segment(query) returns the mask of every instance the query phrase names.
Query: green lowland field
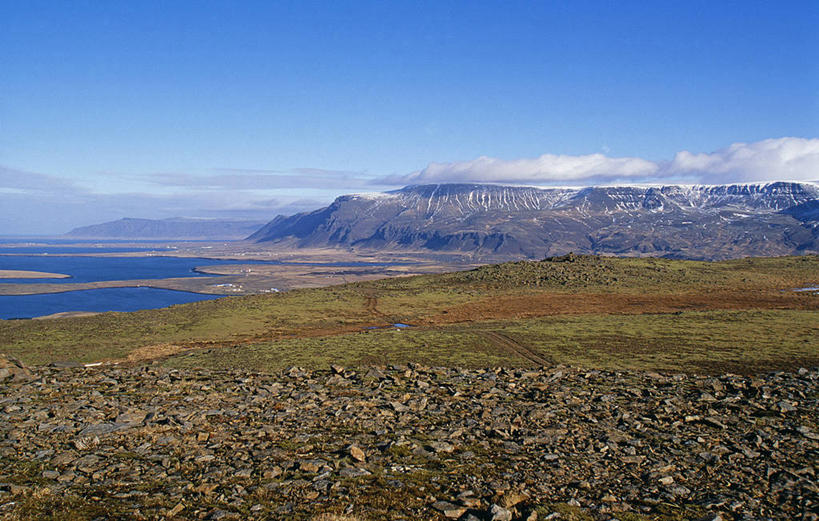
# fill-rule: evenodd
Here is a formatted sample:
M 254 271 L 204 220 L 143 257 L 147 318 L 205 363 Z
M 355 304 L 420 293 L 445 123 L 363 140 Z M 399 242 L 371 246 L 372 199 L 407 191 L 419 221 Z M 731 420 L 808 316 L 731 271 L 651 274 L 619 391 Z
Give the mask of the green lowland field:
M 819 256 L 755 258 L 718 262 L 572 256 L 487 266 L 464 272 L 396 278 L 273 294 L 219 299 L 163 309 L 48 320 L 0 321 L 0 350 L 31 365 L 70 361 L 78 362 L 159 363 L 174 367 L 242 368 L 268 372 L 291 366 L 323 369 L 334 363 L 347 366 L 382 365 L 415 361 L 430 365 L 474 367 L 564 364 L 586 367 L 709 373 L 724 372 L 749 373 L 819 364 L 819 296 L 814 292 L 793 290 L 819 283 Z M 402 330 L 391 326 L 395 322 L 413 326 Z

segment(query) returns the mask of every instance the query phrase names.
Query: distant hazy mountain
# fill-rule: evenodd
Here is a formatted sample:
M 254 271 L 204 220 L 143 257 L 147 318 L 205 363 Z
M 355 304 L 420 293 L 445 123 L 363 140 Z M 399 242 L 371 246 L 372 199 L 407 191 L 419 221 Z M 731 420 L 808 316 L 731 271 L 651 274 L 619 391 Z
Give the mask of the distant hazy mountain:
M 757 255 L 780 255 L 819 251 L 819 184 L 777 182 L 773 183 L 713 186 L 595 187 L 579 189 L 546 189 L 469 184 L 417 185 L 386 193 L 341 196 L 326 208 L 287 217 L 281 215 L 250 236 L 249 240 L 275 242 L 297 247 L 320 247 L 329 246 L 374 249 L 389 248 L 471 252 L 512 257 L 540 257 L 571 252 L 715 259 Z
M 112 239 L 158 239 L 181 240 L 224 240 L 241 239 L 259 229 L 263 222 L 249 221 L 236 221 L 182 218 L 173 218 L 160 220 L 129 218 L 125 218 L 100 224 L 76 228 L 64 235 L 73 238 Z

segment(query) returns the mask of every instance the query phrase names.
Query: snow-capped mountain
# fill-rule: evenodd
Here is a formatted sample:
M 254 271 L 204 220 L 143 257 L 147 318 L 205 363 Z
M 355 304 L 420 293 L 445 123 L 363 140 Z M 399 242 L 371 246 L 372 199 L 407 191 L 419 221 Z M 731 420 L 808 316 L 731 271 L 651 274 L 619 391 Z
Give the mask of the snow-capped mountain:
M 417 185 L 386 193 L 346 195 L 336 199 L 330 206 L 312 212 L 276 218 L 248 238 L 257 242 L 273 241 L 299 247 L 333 246 L 366 249 L 392 248 L 471 252 L 510 257 L 537 257 L 567 253 L 608 253 L 624 255 L 656 255 L 691 258 L 726 258 L 750 255 L 777 255 L 819 251 L 819 229 L 816 206 L 819 202 L 819 185 L 811 183 L 776 182 L 757 184 L 640 187 L 541 188 L 467 184 Z

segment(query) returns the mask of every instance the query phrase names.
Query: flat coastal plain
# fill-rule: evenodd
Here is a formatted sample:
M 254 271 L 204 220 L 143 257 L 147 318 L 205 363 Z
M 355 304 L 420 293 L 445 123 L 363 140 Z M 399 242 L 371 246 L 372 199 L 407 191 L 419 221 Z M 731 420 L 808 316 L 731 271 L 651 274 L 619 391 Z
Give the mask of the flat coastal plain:
M 819 365 L 819 299 L 815 293 L 794 290 L 818 285 L 819 256 L 756 258 L 716 262 L 572 256 L 535 261 L 519 261 L 441 274 L 417 275 L 198 302 L 164 309 L 37 321 L 0 321 L 0 344 L 5 352 L 33 365 L 60 361 L 117 363 L 154 361 L 174 367 L 245 368 L 255 370 L 278 370 L 295 365 L 320 369 L 332 363 L 355 366 L 413 362 L 453 367 L 526 366 L 562 363 L 596 368 L 745 373 Z M 394 323 L 413 327 L 398 329 Z
M 169 244 L 159 243 L 150 245 L 137 245 L 144 251 L 59 253 L 67 257 L 170 257 L 235 261 L 235 264 L 196 267 L 196 271 L 213 277 L 183 277 L 112 280 L 67 283 L 53 282 L 17 284 L 13 283 L 0 283 L 0 295 L 28 295 L 111 288 L 147 287 L 215 295 L 247 295 L 303 288 L 311 288 L 392 277 L 446 272 L 472 268 L 481 265 L 479 261 L 460 254 L 436 254 L 405 252 L 397 253 L 367 253 L 328 249 L 270 251 L 239 243 L 196 244 L 178 243 Z M 66 275 L 30 271 L 0 270 L 0 278 L 70 278 Z M 275 264 L 259 264 L 260 261 Z

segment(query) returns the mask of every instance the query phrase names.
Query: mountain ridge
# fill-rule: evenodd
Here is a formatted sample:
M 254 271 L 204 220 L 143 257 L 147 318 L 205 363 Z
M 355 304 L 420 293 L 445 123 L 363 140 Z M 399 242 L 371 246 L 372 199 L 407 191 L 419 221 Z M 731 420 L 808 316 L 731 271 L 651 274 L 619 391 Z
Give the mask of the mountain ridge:
M 756 255 L 779 255 L 819 252 L 819 232 L 814 205 L 819 198 L 819 185 L 809 182 L 771 182 L 727 185 L 608 186 L 579 188 L 543 188 L 467 183 L 413 185 L 383 193 L 341 195 L 325 208 L 286 217 L 278 216 L 247 238 L 254 242 L 285 244 L 292 247 L 340 247 L 358 249 L 378 249 L 389 248 L 468 252 L 512 258 L 558 255 L 566 252 L 627 255 L 653 255 L 680 258 L 716 259 Z
M 263 222 L 257 221 L 185 218 L 181 217 L 162 219 L 127 218 L 75 228 L 63 235 L 66 237 L 100 239 L 141 239 L 186 240 L 200 239 L 223 240 L 234 240 L 241 239 L 254 232 Z

